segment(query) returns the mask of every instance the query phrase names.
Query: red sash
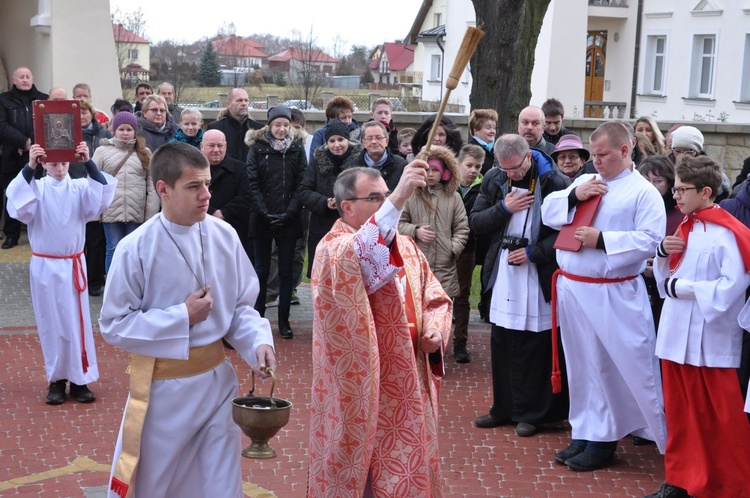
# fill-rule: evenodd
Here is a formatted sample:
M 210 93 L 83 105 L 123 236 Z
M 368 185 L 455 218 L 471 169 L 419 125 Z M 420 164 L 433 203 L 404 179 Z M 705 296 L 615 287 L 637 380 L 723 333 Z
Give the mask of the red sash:
M 85 347 L 85 330 L 83 310 L 83 305 L 81 296 L 87 289 L 87 281 L 85 272 L 83 268 L 82 258 L 83 252 L 72 255 L 50 255 L 31 251 L 33 256 L 52 259 L 73 259 L 73 284 L 78 293 L 79 315 L 83 372 L 87 372 L 89 364 Z
M 745 265 L 747 271 L 750 271 L 750 229 L 743 224 L 724 209 L 715 204 L 706 208 L 687 215 L 679 226 L 675 234 L 687 242 L 689 233 L 698 220 L 704 223 L 710 222 L 726 228 L 733 232 L 738 246 L 742 254 Z M 670 254 L 670 272 L 674 273 L 679 266 L 684 255 L 684 251 L 679 253 Z
M 560 393 L 562 386 L 558 349 L 559 333 L 557 325 L 557 292 L 556 288 L 557 280 L 560 275 L 575 281 L 589 283 L 617 283 L 632 280 L 637 276 L 631 276 L 615 278 L 601 278 L 581 276 L 568 273 L 558 268 L 552 276 L 551 301 L 551 307 L 552 323 L 551 327 L 552 347 L 552 373 L 551 380 L 553 393 Z

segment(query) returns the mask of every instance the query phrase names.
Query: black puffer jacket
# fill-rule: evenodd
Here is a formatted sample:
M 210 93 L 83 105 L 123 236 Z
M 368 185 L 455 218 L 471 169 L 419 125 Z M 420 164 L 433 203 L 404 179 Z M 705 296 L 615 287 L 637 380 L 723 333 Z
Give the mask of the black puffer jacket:
M 482 181 L 479 194 L 469 215 L 470 228 L 480 236 L 487 234 L 491 235 L 491 242 L 484 261 L 482 272 L 482 283 L 485 290 L 491 289 L 494 283 L 492 279 L 505 229 L 512 215 L 503 208 L 500 201 L 508 194 L 508 174 L 500 168 L 492 168 Z M 555 248 L 553 248 L 558 232 L 540 222 L 536 243 L 529 245 L 530 261 L 536 264 L 540 287 L 547 302 L 551 301 L 551 281 L 553 273 L 557 268 Z M 532 149 L 532 155 L 537 168 L 542 200 L 551 192 L 565 189 L 571 181 L 557 169 L 551 159 L 542 152 Z
M 406 160 L 400 156 L 395 155 L 388 150 L 387 152 L 388 156 L 384 164 L 381 166 L 380 171 L 390 191 L 393 191 L 397 186 L 403 172 L 404 168 L 407 164 Z M 367 166 L 365 159 L 366 150 L 363 150 L 359 155 L 357 159 L 357 166 Z
M 15 85 L 8 91 L 0 94 L 0 142 L 2 149 L 0 163 L 0 171 L 14 174 L 20 171 L 29 160 L 28 151 L 21 155 L 18 154 L 18 149 L 24 149 L 28 139 L 35 143 L 33 131 L 33 111 L 31 101 L 48 99 L 48 95 L 37 90 L 34 85 L 29 91 L 21 91 Z
M 240 122 L 227 113 L 225 116 L 209 124 L 207 128 L 209 130 L 215 129 L 221 131 L 225 134 L 227 145 L 227 155 L 232 158 L 245 162 L 248 154 L 249 148 L 246 144 L 245 139 L 249 131 L 263 129 L 263 125 L 248 117 L 242 124 Z
M 299 191 L 307 165 L 307 161 L 302 137 L 294 131 L 292 144 L 286 152 L 274 150 L 267 136 L 269 130 L 267 126 L 259 130 L 249 130 L 244 141 L 249 149 L 246 162 L 252 205 L 249 227 L 249 236 L 257 238 L 276 236 L 300 238 L 303 232 L 300 214 L 302 205 L 299 199 Z M 282 228 L 277 228 L 272 231 L 271 227 L 264 217 L 265 214 L 285 214 L 289 214 L 289 219 Z
M 349 147 L 338 165 L 334 162 L 334 158 L 326 143 L 314 150 L 300 189 L 300 199 L 302 203 L 311 213 L 309 228 L 308 243 L 310 254 L 314 254 L 314 249 L 317 244 L 330 229 L 339 217 L 338 210 L 327 208 L 327 199 L 333 197 L 333 186 L 338 175 L 341 171 L 357 165 L 358 159 L 363 150 L 362 145 L 356 142 L 350 142 Z

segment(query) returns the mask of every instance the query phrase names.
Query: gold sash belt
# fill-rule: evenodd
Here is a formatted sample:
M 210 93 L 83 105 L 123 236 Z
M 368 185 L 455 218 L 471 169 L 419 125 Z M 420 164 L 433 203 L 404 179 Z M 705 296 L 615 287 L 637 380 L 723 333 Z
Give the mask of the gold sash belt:
M 115 492 L 121 497 L 132 496 L 134 482 L 140 453 L 142 430 L 149 402 L 152 380 L 159 380 L 194 376 L 211 370 L 223 362 L 225 358 L 224 349 L 221 340 L 207 345 L 190 349 L 188 360 L 162 359 L 131 353 L 128 371 L 130 375 L 130 396 L 127 404 L 123 423 L 122 446 L 110 487 Z

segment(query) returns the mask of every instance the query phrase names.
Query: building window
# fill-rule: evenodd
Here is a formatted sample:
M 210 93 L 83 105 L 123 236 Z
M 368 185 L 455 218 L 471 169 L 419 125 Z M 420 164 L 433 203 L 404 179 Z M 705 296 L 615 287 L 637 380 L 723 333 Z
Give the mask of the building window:
M 127 53 L 127 57 L 132 60 L 134 60 L 138 59 L 138 49 L 128 49 Z
M 716 35 L 699 35 L 694 37 L 692 63 L 690 82 L 690 97 L 701 98 L 713 98 L 714 94 L 714 87 L 716 60 L 716 51 L 717 39 Z
M 643 93 L 646 94 L 653 94 L 664 95 L 666 90 L 665 84 L 666 68 L 666 53 L 667 37 L 663 35 L 647 36 L 646 44 Z
M 435 54 L 431 56 L 431 62 L 430 79 L 433 81 L 437 81 L 441 80 L 442 68 L 442 58 L 440 54 Z
M 740 97 L 741 102 L 750 102 L 750 34 L 746 34 L 744 46 L 744 60 L 741 80 Z
M 434 16 L 434 23 L 435 21 L 434 27 L 438 27 L 442 25 L 442 13 L 435 13 Z

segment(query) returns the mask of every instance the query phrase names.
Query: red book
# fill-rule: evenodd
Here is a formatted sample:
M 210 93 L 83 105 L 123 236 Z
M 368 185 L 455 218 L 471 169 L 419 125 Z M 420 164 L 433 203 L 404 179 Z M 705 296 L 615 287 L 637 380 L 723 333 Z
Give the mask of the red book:
M 576 208 L 576 212 L 571 223 L 562 227 L 553 247 L 556 249 L 578 252 L 582 246 L 582 241 L 574 237 L 576 229 L 582 226 L 591 226 L 595 215 L 602 198 L 602 195 L 596 195 L 588 199 L 579 203 Z

